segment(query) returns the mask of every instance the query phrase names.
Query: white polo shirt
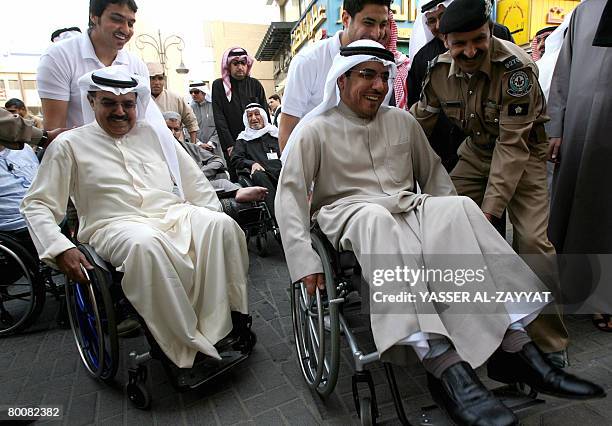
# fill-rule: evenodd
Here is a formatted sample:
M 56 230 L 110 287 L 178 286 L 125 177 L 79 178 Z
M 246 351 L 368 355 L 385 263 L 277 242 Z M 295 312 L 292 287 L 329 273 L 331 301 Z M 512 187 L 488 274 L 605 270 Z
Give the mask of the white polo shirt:
M 77 84 L 79 78 L 88 72 L 106 67 L 96 56 L 95 51 L 88 34 L 83 34 L 52 44 L 45 53 L 41 56 L 37 72 L 37 82 L 39 97 L 49 99 L 69 102 L 66 126 L 70 127 L 83 125 L 81 94 Z M 119 50 L 112 65 L 126 65 L 130 72 L 148 78 L 148 71 L 144 62 L 135 55 L 124 50 Z
M 342 31 L 338 31 L 333 37 L 318 41 L 304 48 L 291 60 L 282 105 L 282 112 L 296 117 L 301 118 L 313 109 L 323 101 L 324 89 L 327 75 L 332 66 L 335 55 L 339 53 L 341 45 L 340 38 Z

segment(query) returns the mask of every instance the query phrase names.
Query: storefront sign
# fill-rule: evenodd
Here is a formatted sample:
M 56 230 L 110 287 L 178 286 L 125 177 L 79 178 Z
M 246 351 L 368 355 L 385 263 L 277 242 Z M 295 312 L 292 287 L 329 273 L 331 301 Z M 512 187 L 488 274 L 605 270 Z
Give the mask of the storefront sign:
M 291 32 L 291 49 L 292 55 L 295 55 L 302 45 L 308 40 L 315 38 L 318 28 L 327 20 L 325 6 L 319 6 L 315 4 L 311 9 L 304 17 L 295 29 Z
M 508 27 L 517 45 L 527 44 L 529 41 L 529 0 L 500 0 L 497 6 L 497 22 L 498 22 Z
M 549 24 L 559 24 L 563 23 L 566 13 L 562 7 L 551 7 L 546 17 L 546 23 Z

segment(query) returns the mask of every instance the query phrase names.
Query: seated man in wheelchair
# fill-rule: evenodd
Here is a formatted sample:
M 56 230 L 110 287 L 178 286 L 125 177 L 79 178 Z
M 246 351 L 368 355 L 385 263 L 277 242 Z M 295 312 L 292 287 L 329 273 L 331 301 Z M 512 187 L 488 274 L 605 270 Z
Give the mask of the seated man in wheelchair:
M 275 216 L 274 207 L 274 202 L 278 180 L 282 165 L 279 158 L 280 152 L 278 141 L 278 128 L 268 122 L 268 117 L 263 107 L 255 103 L 247 105 L 243 115 L 244 130 L 238 135 L 231 158 L 232 164 L 238 173 L 244 171 L 249 175 L 255 185 L 267 188 L 268 192 L 265 202 L 273 217 Z
M 473 369 L 488 361 L 488 373 L 493 379 L 504 382 L 525 382 L 540 392 L 561 397 L 584 399 L 606 396 L 603 388 L 555 368 L 533 343 L 524 328 L 546 305 L 544 300 L 534 300 L 529 303 L 480 303 L 476 294 L 513 294 L 518 291 L 543 294 L 544 285 L 495 230 L 475 203 L 470 198 L 457 196 L 452 183 L 415 119 L 406 111 L 382 105 L 395 72 L 394 55 L 372 40 L 360 40 L 340 50 L 328 75 L 323 102 L 303 119 L 293 132 L 283 153 L 284 162 L 277 194 L 278 220 L 291 279 L 302 282 L 310 294 L 325 290 L 321 260 L 311 246 L 310 219 L 314 217 L 321 230 L 336 249 L 353 251 L 362 268 L 362 275 L 370 286 L 370 318 L 375 344 L 383 359 L 405 360 L 405 350 L 411 345 L 428 373 L 428 385 L 434 399 L 457 424 L 517 424 L 517 417 L 483 386 Z M 462 287 L 455 264 L 481 272 L 482 279 Z M 475 303 L 453 303 L 453 298 L 439 299 L 458 290 Z M 451 271 L 450 281 L 429 276 L 429 271 Z M 313 182 L 312 203 L 308 203 L 308 194 Z M 415 279 L 409 272 L 423 274 Z
M 223 159 L 206 149 L 195 144 L 189 143 L 184 141 L 184 136 L 180 114 L 172 111 L 163 112 L 167 127 L 171 130 L 173 135 L 179 143 L 194 160 L 204 174 L 208 179 L 220 198 L 224 198 L 235 197 L 235 200 L 240 203 L 245 203 L 264 200 L 268 192 L 266 188 L 258 186 L 243 188 L 236 184 L 232 183 L 229 179 Z
M 37 156 L 29 145 L 25 145 L 21 150 L 13 150 L 0 146 L 0 231 L 15 239 L 32 253 L 36 253 L 28 232 L 26 222 L 18 209 L 37 172 L 39 165 Z
M 73 281 L 87 282 L 83 269 L 92 268 L 83 255 L 60 231 L 57 224 L 64 216 L 68 198 L 72 198 L 79 216 L 78 240 L 91 244 L 99 255 L 124 274 L 121 284 L 125 295 L 142 318 L 164 354 L 179 368 L 191 368 L 198 352 L 220 359 L 215 345 L 231 333 L 237 334 L 244 343 L 251 342 L 247 302 L 247 281 L 248 259 L 244 234 L 234 220 L 221 212 L 221 206 L 214 190 L 192 160 L 176 142 L 157 111 L 158 120 L 145 121 L 145 112 L 151 99 L 147 80 L 132 74 L 123 66 L 112 66 L 85 74 L 78 82 L 83 93 L 85 121 L 90 123 L 65 133 L 53 143 L 43 159 L 39 172 L 22 204 L 22 211 L 41 259 L 60 268 Z

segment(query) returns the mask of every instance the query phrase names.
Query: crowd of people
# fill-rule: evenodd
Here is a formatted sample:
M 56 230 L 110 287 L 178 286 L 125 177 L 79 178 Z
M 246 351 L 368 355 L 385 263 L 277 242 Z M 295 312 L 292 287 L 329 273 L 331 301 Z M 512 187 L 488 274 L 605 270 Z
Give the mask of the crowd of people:
M 292 59 L 283 96 L 266 94 L 262 84 L 250 74 L 256 62 L 242 46 L 226 49 L 221 61 L 221 77 L 211 84 L 195 80 L 189 85 L 190 105 L 182 94 L 168 91 L 164 66 L 145 62 L 123 48 L 132 36 L 138 8 L 134 0 L 90 0 L 88 32 L 57 30 L 39 64 L 37 80 L 44 121 L 30 115 L 22 100 L 11 99 L 0 112 L 0 230 L 35 248 L 40 259 L 60 269 L 70 280 L 87 281 L 83 268 L 92 269 L 74 241 L 89 242 L 102 257 L 123 273 L 122 288 L 167 357 L 180 368 L 191 368 L 198 352 L 218 359 L 216 344 L 235 329 L 245 329 L 248 315 L 248 254 L 244 232 L 232 217 L 224 213 L 219 198 L 229 197 L 240 203 L 264 202 L 278 224 L 291 281 L 303 282 L 309 294 L 326 289 L 322 265 L 311 245 L 310 230 L 314 220 L 336 250 L 354 251 L 366 283 L 381 266 L 372 259 L 385 254 L 384 265 L 432 269 L 447 267 L 460 255 L 470 254 L 489 267 L 478 292 L 552 292 L 556 301 L 502 306 L 483 303 L 468 312 L 443 308 L 435 302 L 369 307 L 374 343 L 384 359 L 402 362 L 406 351 L 414 351 L 427 372 L 431 395 L 457 424 L 517 424 L 516 416 L 485 388 L 473 370 L 487 361 L 489 377 L 502 382 L 523 381 L 545 394 L 578 399 L 605 397 L 602 387 L 563 371 L 572 340 L 563 322 L 563 304 L 584 303 L 592 293 L 611 294 L 605 289 L 586 290 L 581 284 L 584 262 L 560 261 L 555 255 L 611 254 L 612 202 L 601 190 L 611 152 L 605 139 L 611 130 L 612 2 L 584 0 L 561 27 L 541 29 L 531 45 L 531 55 L 515 44 L 507 28 L 491 21 L 491 0 L 434 0 L 422 6 L 414 25 L 409 56 L 399 51 L 390 0 L 344 0 L 341 32 L 304 48 Z M 612 332 L 612 298 L 597 297 L 592 308 L 594 326 L 603 332 Z M 73 208 L 78 218 L 76 239 L 69 238 L 57 226 Z M 438 282 L 397 283 L 407 291 L 442 291 Z M 506 216 L 512 226 L 512 245 L 506 242 Z M 239 176 L 249 176 L 251 187 L 238 186 Z M 43 148 L 40 166 L 34 149 Z

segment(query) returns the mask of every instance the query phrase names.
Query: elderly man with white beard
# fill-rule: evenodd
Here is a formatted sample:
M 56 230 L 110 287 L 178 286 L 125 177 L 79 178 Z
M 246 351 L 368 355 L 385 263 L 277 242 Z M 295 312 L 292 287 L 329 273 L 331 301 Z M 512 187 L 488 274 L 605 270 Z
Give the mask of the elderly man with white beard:
M 254 103 L 247 105 L 243 115 L 243 122 L 246 129 L 239 134 L 234 147 L 232 162 L 237 171 L 248 169 L 254 184 L 268 189 L 265 201 L 273 217 L 275 214 L 274 203 L 278 181 L 282 164 L 280 160 L 280 153 L 277 127 L 269 123 L 267 115 L 261 104 Z
M 248 260 L 245 237 L 239 226 L 222 212 L 221 205 L 211 185 L 188 154 L 174 141 L 168 129 L 164 128 L 171 140 L 169 145 L 156 128 L 144 120 L 144 112 L 151 98 L 146 79 L 129 72 L 124 66 L 112 66 L 85 74 L 78 82 L 88 106 L 83 106 L 87 125 L 64 133 L 47 151 L 38 174 L 22 204 L 22 211 L 41 259 L 57 266 L 73 281 L 87 281 L 80 267 L 92 268 L 73 243 L 61 234 L 56 224 L 62 219 L 69 196 L 73 199 L 79 216 L 78 240 L 90 243 L 100 256 L 124 273 L 121 285 L 126 296 L 145 321 L 151 333 L 167 357 L 180 368 L 191 367 L 198 352 L 220 359 L 214 345 L 233 331 L 248 337 L 247 280 Z
M 280 177 L 276 202 L 283 245 L 292 281 L 303 283 L 310 294 L 325 288 L 322 264 L 311 245 L 310 218 L 314 216 L 321 230 L 337 250 L 353 250 L 362 268 L 362 276 L 371 285 L 379 270 L 399 267 L 414 270 L 448 269 L 470 255 L 468 266 L 485 265 L 482 282 L 461 291 L 493 294 L 519 291 L 538 292 L 546 289 L 537 277 L 494 229 L 476 204 L 469 198 L 456 196 L 452 183 L 415 119 L 406 111 L 382 105 L 395 69 L 393 54 L 375 42 L 362 39 L 340 50 L 327 77 L 324 101 L 299 123 L 288 142 L 289 150 Z M 381 286 L 369 293 L 371 328 L 377 349 L 384 360 L 405 361 L 405 351 L 412 346 L 427 371 L 429 389 L 434 399 L 457 424 L 484 425 L 509 425 L 518 423 L 517 417 L 483 386 L 473 369 L 488 361 L 488 374 L 497 381 L 528 383 L 540 392 L 568 398 L 592 398 L 605 396 L 603 388 L 568 374 L 550 364 L 529 338 L 524 329 L 546 303 L 473 303 L 469 308 L 423 300 L 398 304 L 377 302 L 373 296 Z M 389 280 L 386 288 L 413 294 L 449 290 L 449 284 L 431 279 L 407 284 L 396 278 Z M 311 203 L 307 198 L 312 187 Z M 417 183 L 423 192 L 417 194 Z

